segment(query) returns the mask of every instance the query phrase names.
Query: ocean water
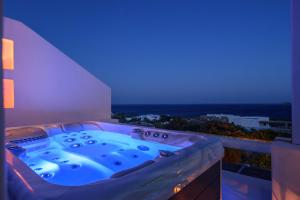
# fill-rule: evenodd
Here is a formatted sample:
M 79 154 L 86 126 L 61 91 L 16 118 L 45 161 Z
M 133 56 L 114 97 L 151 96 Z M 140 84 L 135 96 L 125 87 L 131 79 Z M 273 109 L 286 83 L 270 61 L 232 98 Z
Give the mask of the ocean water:
M 231 114 L 243 116 L 264 116 L 269 117 L 273 120 L 291 120 L 291 104 L 199 104 L 195 105 L 112 105 L 112 113 L 121 113 L 133 116 L 145 114 L 165 114 L 173 116 L 188 117 L 194 117 L 207 114 Z

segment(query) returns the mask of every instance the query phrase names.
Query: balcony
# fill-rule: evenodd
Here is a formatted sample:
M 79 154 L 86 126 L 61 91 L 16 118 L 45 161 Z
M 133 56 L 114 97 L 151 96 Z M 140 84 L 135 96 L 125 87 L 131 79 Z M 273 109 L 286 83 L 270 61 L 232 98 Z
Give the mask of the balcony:
M 111 88 L 91 75 L 79 65 L 22 23 L 5 17 L 3 37 L 9 39 L 9 48 L 2 48 L 10 52 L 8 58 L 10 67 L 3 67 L 5 80 L 9 80 L 10 84 L 4 84 L 5 125 L 3 119 L 1 125 L 6 127 L 7 135 L 2 134 L 2 140 L 7 145 L 1 147 L 3 159 L 7 155 L 6 162 L 9 166 L 8 179 L 3 175 L 6 173 L 3 160 L 1 170 L 2 180 L 0 186 L 0 194 L 5 194 L 7 184 L 10 196 L 16 199 L 36 199 L 41 196 L 48 199 L 81 199 L 87 196 L 97 200 L 101 194 L 104 199 L 116 199 L 116 196 L 125 199 L 132 199 L 138 195 L 142 199 L 160 199 L 173 198 L 208 171 L 213 174 L 201 182 L 207 194 L 212 194 L 226 200 L 267 199 L 281 200 L 300 199 L 300 174 L 299 170 L 300 150 L 300 94 L 300 63 L 299 16 L 300 5 L 299 1 L 293 0 L 293 53 L 293 124 L 292 139 L 276 138 L 273 142 L 200 133 L 156 129 L 152 127 L 147 130 L 127 124 L 111 123 Z M 243 164 L 229 164 L 224 161 L 221 171 L 220 167 L 224 145 L 225 148 L 266 154 L 272 158 L 272 173 Z M 71 160 L 54 157 L 49 158 L 52 152 L 73 159 L 76 163 L 67 164 Z M 197 187 L 190 190 L 196 196 L 203 195 L 202 191 Z M 58 178 L 47 183 L 46 179 L 54 177 L 58 173 Z M 292 124 L 286 123 L 284 130 L 290 130 Z M 101 154 L 91 144 L 101 146 Z M 127 160 L 141 158 L 141 161 L 134 161 L 124 164 Z M 82 166 L 86 167 L 79 173 L 74 171 Z M 39 144 L 38 148 L 30 146 L 35 142 Z M 65 180 L 64 173 L 69 175 L 69 179 Z M 89 173 L 97 175 L 93 176 L 82 176 Z M 110 150 L 102 150 L 110 145 Z M 97 139 L 84 141 L 92 137 Z M 35 168 L 35 164 L 44 166 Z M 48 91 L 56 91 L 54 95 Z M 86 137 L 86 132 L 91 135 Z M 78 179 L 79 175 L 84 180 Z M 269 122 L 263 122 L 264 126 Z M 38 162 L 29 163 L 33 160 Z M 0 199 L 5 199 L 4 195 Z

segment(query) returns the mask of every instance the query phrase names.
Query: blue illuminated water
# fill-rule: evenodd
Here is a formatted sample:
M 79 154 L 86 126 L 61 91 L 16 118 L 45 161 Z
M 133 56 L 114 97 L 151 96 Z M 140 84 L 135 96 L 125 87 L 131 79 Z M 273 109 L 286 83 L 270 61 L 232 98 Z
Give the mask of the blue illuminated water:
M 69 186 L 75 186 L 87 184 L 110 178 L 114 174 L 137 166 L 147 161 L 155 159 L 159 155 L 159 151 L 162 150 L 174 152 L 180 148 L 178 147 L 158 143 L 134 139 L 127 135 L 97 130 L 98 131 L 86 131 L 60 134 L 38 141 L 24 143 L 21 146 L 26 149 L 26 153 L 21 154 L 19 158 L 24 162 L 37 174 L 50 183 Z

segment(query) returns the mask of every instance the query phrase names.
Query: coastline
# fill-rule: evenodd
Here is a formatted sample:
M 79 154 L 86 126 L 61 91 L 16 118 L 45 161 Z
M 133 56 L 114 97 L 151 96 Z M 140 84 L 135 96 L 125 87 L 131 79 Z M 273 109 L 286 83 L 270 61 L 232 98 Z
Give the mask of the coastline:
M 192 117 L 196 117 L 208 114 L 229 114 L 243 116 L 257 116 L 270 117 L 271 120 L 278 120 L 291 121 L 291 105 L 287 103 L 280 104 L 112 104 L 112 112 L 115 114 L 125 114 L 129 116 L 134 116 L 150 114 L 167 115 L 187 118 Z

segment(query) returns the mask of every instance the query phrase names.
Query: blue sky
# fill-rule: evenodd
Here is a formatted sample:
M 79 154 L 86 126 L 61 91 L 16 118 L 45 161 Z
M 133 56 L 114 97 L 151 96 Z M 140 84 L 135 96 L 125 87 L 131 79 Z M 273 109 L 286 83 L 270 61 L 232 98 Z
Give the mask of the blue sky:
M 290 2 L 286 0 L 179 0 L 98 0 L 72 0 L 28 0 L 24 1 L 12 0 L 5 0 L 5 15 L 23 22 L 80 64 L 112 88 L 112 100 L 114 104 L 182 104 L 211 103 L 278 103 L 291 101 L 290 73 L 291 41 L 290 24 Z

